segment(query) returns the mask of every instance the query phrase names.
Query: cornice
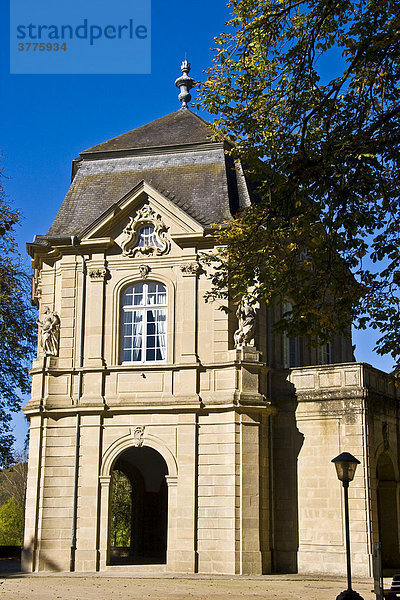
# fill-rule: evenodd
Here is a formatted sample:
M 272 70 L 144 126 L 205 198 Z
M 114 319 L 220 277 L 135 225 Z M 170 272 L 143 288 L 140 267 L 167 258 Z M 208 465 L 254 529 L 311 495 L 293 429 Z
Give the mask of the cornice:
M 161 146 L 113 150 L 89 152 L 85 151 L 79 154 L 82 160 L 100 160 L 123 157 L 134 156 L 140 156 L 159 155 L 194 152 L 220 149 L 229 150 L 234 146 L 226 141 L 211 142 L 200 142 L 185 144 Z

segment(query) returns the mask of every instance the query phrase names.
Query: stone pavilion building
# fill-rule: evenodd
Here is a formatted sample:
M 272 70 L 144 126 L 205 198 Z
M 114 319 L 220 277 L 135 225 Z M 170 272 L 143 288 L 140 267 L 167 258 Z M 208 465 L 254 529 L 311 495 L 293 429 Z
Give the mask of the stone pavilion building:
M 27 245 L 33 264 L 33 301 L 39 308 L 39 349 L 32 367 L 32 395 L 24 411 L 30 420 L 30 446 L 23 567 L 28 571 L 134 571 L 190 573 L 255 574 L 282 572 L 344 574 L 345 560 L 342 494 L 331 459 L 344 450 L 353 453 L 361 462 L 349 491 L 354 574 L 370 576 L 372 541 L 382 540 L 384 565 L 399 566 L 399 398 L 394 379 L 368 365 L 354 362 L 350 337 L 338 337 L 322 348 L 310 348 L 305 341 L 275 334 L 272 326 L 286 306 L 250 308 L 244 301 L 239 310 L 221 311 L 222 302 L 206 303 L 203 296 L 211 284 L 199 258 L 215 248 L 212 225 L 225 222 L 253 201 L 241 164 L 232 162 L 227 141 L 214 141 L 208 124 L 186 107 L 192 82 L 185 62 L 179 83 L 181 109 L 82 152 L 73 163 L 71 185 L 50 230 Z M 129 525 L 124 544 L 118 542 L 115 525 L 117 517 L 116 474 L 123 478 L 130 494 Z

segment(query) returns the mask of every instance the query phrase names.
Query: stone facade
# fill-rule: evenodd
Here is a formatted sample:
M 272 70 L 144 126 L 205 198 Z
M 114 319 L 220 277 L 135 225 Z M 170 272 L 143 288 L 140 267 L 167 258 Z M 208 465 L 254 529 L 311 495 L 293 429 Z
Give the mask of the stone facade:
M 34 271 L 33 297 L 39 308 L 39 322 L 54 314 L 56 332 L 50 354 L 42 342 L 32 368 L 32 396 L 24 412 L 30 419 L 30 448 L 23 565 L 27 571 L 161 570 L 189 573 L 261 574 L 273 571 L 343 573 L 345 565 L 341 490 L 330 459 L 345 449 L 362 460 L 350 492 L 354 569 L 356 575 L 370 575 L 371 541 L 378 539 L 378 503 L 388 509 L 398 528 L 398 397 L 393 381 L 387 375 L 352 361 L 351 340 L 337 338 L 329 350 L 331 365 L 289 367 L 295 353 L 298 365 L 319 365 L 319 350 L 274 334 L 271 327 L 281 309 L 257 308 L 254 332 L 240 349 L 234 342 L 238 324 L 233 306 L 205 302 L 204 295 L 210 284 L 206 270 L 200 266 L 202 254 L 214 250 L 210 224 L 232 206 L 250 202 L 239 166 L 235 166 L 235 192 L 222 143 L 184 137 L 182 144 L 154 146 L 153 130 L 146 129 L 146 149 L 134 148 L 136 131 L 100 146 L 81 154 L 67 198 L 49 233 L 29 245 Z M 132 516 L 131 555 L 121 560 L 111 539 L 113 470 L 121 469 L 132 483 Z M 202 127 L 188 110 L 167 117 L 179 128 L 187 118 L 198 135 Z M 399 537 L 385 531 L 387 556 L 397 560 Z M 163 171 L 168 182 L 179 169 L 175 191 L 160 189 Z M 147 292 L 150 306 L 124 304 L 125 294 L 142 299 Z M 184 202 L 178 195 L 184 182 L 193 184 Z M 142 359 L 125 360 L 125 339 L 130 339 L 129 353 Z M 199 181 L 210 186 L 203 206 Z M 147 333 L 138 334 L 138 318 L 146 320 Z M 156 122 L 155 132 L 166 124 Z M 134 317 L 124 321 L 124 311 Z M 161 296 L 152 292 L 157 284 Z
M 365 577 L 372 576 L 372 541 L 382 541 L 385 567 L 394 567 L 399 564 L 398 525 L 398 446 L 399 442 L 398 393 L 394 379 L 368 365 L 356 363 L 292 369 L 286 379 L 280 373 L 275 376 L 275 387 L 277 415 L 274 419 L 273 444 L 275 461 L 274 486 L 275 567 L 282 571 L 310 573 L 344 574 L 346 562 L 343 518 L 343 501 L 335 471 L 330 466 L 330 459 L 343 451 L 349 451 L 361 461 L 349 490 L 353 573 Z M 382 461 L 393 466 L 393 473 L 380 472 L 379 465 Z M 379 489 L 382 485 L 384 490 L 378 507 Z M 385 513 L 389 523 L 384 523 Z M 387 487 L 394 492 L 386 493 Z

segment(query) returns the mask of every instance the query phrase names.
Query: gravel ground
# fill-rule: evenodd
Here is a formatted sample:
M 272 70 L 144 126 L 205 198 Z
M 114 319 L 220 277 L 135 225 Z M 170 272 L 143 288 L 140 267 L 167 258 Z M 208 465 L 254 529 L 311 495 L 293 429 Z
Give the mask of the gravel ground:
M 17 573 L 9 564 L 8 570 L 0 565 L 0 600 L 148 600 L 244 600 L 271 600 L 277 598 L 284 600 L 335 600 L 336 596 L 345 588 L 345 580 L 336 580 L 329 578 L 305 577 L 289 575 L 265 576 L 248 578 L 242 577 L 177 576 L 167 575 L 156 578 L 145 575 L 125 575 L 95 574 L 84 576 L 64 574 L 45 575 L 41 574 L 30 575 Z M 375 595 L 371 592 L 372 586 L 370 581 L 355 581 L 353 586 L 365 600 L 375 600 Z

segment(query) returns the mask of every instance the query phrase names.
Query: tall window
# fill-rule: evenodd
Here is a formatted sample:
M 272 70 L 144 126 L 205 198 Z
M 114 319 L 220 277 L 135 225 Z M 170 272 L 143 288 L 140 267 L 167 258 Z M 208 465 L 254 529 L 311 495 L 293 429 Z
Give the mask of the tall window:
M 319 364 L 330 364 L 332 361 L 332 348 L 330 343 L 329 342 L 319 346 Z
M 300 342 L 300 338 L 296 337 L 291 337 L 284 333 L 283 338 L 283 358 L 284 368 L 291 368 L 300 366 L 301 362 Z M 288 320 L 292 320 L 292 305 L 289 301 L 282 304 L 282 316 L 287 318 Z
M 297 337 L 290 337 L 285 334 L 283 339 L 284 341 L 284 368 L 291 368 L 295 367 L 300 366 L 300 339 Z
M 166 355 L 167 290 L 163 284 L 155 282 L 147 282 L 128 287 L 124 292 L 122 298 L 122 363 L 141 363 L 165 361 Z

